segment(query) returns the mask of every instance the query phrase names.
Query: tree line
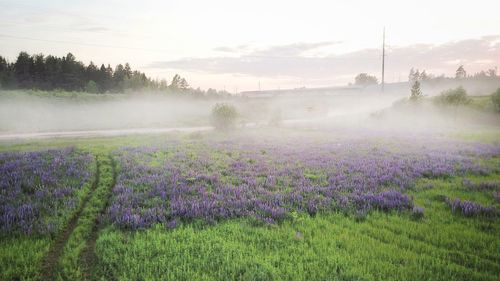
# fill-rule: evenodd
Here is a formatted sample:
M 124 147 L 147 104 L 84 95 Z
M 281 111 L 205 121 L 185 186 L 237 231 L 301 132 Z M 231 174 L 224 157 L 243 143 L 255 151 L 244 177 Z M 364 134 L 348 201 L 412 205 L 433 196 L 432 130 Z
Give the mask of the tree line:
M 421 81 L 431 81 L 449 79 L 466 80 L 464 79 L 487 80 L 500 79 L 500 77 L 496 73 L 496 68 L 478 72 L 472 75 L 468 74 L 463 65 L 460 65 L 456 70 L 454 78 L 442 76 L 427 75 L 425 69 L 421 72 L 412 68 L 409 74 L 409 82 L 411 86 L 410 92 L 411 92 L 409 100 L 412 101 L 419 101 L 423 96 L 421 88 Z M 438 104 L 451 105 L 465 105 L 471 102 L 466 91 L 462 86 L 457 87 L 457 88 L 444 91 L 435 100 Z M 492 102 L 495 110 L 500 111 L 500 87 L 491 96 Z
M 99 66 L 91 62 L 87 65 L 77 59 L 73 54 L 69 53 L 65 56 L 61 57 L 39 54 L 30 55 L 26 52 L 20 52 L 15 62 L 10 63 L 4 57 L 0 56 L 0 88 L 7 89 L 29 89 L 48 90 L 83 91 L 91 93 L 119 93 L 127 91 L 149 90 L 176 93 L 185 93 L 197 96 L 214 95 L 225 95 L 230 93 L 210 89 L 206 91 L 191 88 L 186 80 L 176 73 L 170 84 L 165 80 L 151 79 L 141 72 L 136 70 L 132 70 L 129 63 L 119 64 L 113 69 L 108 63 L 107 67 L 104 63 Z
M 489 69 L 485 71 L 483 70 L 479 72 L 472 74 L 467 73 L 463 65 L 460 65 L 455 72 L 455 77 L 447 77 L 443 74 L 439 75 L 429 74 L 424 70 L 420 71 L 419 69 L 411 68 L 408 76 L 408 80 L 412 86 L 415 82 L 422 81 L 434 81 L 438 82 L 444 80 L 454 79 L 461 80 L 467 79 L 478 80 L 500 79 L 500 76 L 497 75 L 497 69 Z M 355 78 L 353 83 L 349 83 L 349 85 L 363 86 L 364 87 L 379 84 L 378 80 L 375 76 L 364 73 L 359 73 Z
M 455 79 L 459 80 L 470 79 L 477 79 L 475 80 L 481 79 L 485 80 L 490 79 L 498 79 L 500 78 L 497 74 L 497 69 L 489 69 L 485 71 L 483 70 L 479 72 L 473 73 L 475 74 L 470 74 L 465 70 L 464 65 L 460 65 L 455 72 L 455 77 L 447 77 L 443 74 L 438 76 L 431 74 L 427 74 L 426 70 L 421 71 L 418 69 L 411 68 L 408 78 L 410 83 L 417 81 L 425 81 L 438 80 Z

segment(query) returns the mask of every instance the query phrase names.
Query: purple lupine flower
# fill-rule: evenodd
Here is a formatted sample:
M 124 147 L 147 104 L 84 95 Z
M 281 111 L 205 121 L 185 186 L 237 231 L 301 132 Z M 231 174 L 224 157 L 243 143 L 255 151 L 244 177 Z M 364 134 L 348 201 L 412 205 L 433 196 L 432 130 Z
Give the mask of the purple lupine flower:
M 471 201 L 465 200 L 462 201 L 461 199 L 457 198 L 454 200 L 447 198 L 446 203 L 450 206 L 453 213 L 459 213 L 466 217 L 479 216 L 492 217 L 496 217 L 499 215 L 499 211 L 493 206 L 483 206 L 477 203 Z
M 91 178 L 90 165 L 93 159 L 90 154 L 76 151 L 73 147 L 56 150 L 25 152 L 12 152 L 0 153 L 0 223 L 1 227 L 0 232 L 5 233 L 42 234 L 56 232 L 63 223 L 62 218 L 65 213 L 74 210 L 77 205 L 76 190 L 80 189 Z
M 191 141 L 188 147 L 180 142 L 168 142 L 165 146 L 124 148 L 113 152 L 121 167 L 106 216 L 109 221 L 119 227 L 133 229 L 148 227 L 157 223 L 168 225 L 172 218 L 183 221 L 198 220 L 209 222 L 238 217 L 252 217 L 271 224 L 281 221 L 292 211 L 314 214 L 325 211 L 336 210 L 358 213 L 365 217 L 371 210 L 390 211 L 395 210 L 423 214 L 423 209 L 414 206 L 412 198 L 405 194 L 407 189 L 413 187 L 417 179 L 423 177 L 436 178 L 478 173 L 489 173 L 491 169 L 484 167 L 476 161 L 477 157 L 490 157 L 500 155 L 500 147 L 496 145 L 476 144 L 462 142 L 427 139 L 398 142 L 385 146 L 361 139 L 347 139 L 335 142 L 302 140 L 297 142 L 287 140 L 271 142 L 235 139 L 221 142 L 209 141 Z M 472 210 L 474 206 L 465 208 Z

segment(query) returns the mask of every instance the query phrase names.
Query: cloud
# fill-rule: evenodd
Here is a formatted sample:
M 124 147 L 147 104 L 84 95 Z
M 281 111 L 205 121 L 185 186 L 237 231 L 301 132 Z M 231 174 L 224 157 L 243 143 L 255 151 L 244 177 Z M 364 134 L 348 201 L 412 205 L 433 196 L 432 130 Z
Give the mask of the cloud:
M 213 50 L 216 51 L 220 52 L 233 53 L 239 53 L 243 51 L 244 51 L 249 48 L 249 45 L 238 45 L 240 46 L 233 47 L 223 46 L 214 48 Z
M 110 31 L 110 29 L 106 27 L 102 26 L 92 26 L 90 27 L 84 27 L 76 29 L 79 31 L 94 32 L 103 32 Z
M 240 45 L 235 47 L 223 46 L 212 49 L 219 52 L 230 53 L 249 56 L 256 57 L 275 57 L 298 56 L 302 56 L 305 52 L 318 49 L 322 47 L 325 47 L 340 43 L 340 41 L 325 41 L 321 42 L 308 43 L 302 42 L 284 45 L 273 46 L 268 48 L 262 49 L 253 49 L 248 45 Z
M 302 56 L 305 52 L 318 49 L 318 48 L 325 47 L 340 43 L 336 41 L 323 41 L 325 42 L 304 43 L 304 42 L 285 45 L 275 46 L 262 50 L 257 50 L 248 56 L 259 57 L 281 57 Z
M 94 32 L 105 32 L 110 30 L 109 28 L 101 26 L 94 26 L 92 27 L 87 27 L 78 29 L 79 31 Z
M 154 68 L 163 68 L 215 74 L 239 74 L 260 77 L 291 77 L 303 79 L 327 79 L 364 72 L 375 74 L 380 73 L 381 50 L 373 48 L 359 50 L 339 55 L 315 56 L 305 56 L 307 52 L 332 45 L 339 42 L 318 42 L 314 43 L 299 43 L 269 47 L 268 49 L 247 51 L 248 47 L 240 48 L 219 47 L 218 51 L 235 53 L 239 55 L 230 57 L 226 56 L 201 58 L 185 58 L 177 60 L 153 62 L 148 66 Z M 450 42 L 438 45 L 430 44 L 418 44 L 406 46 L 388 46 L 386 53 L 386 67 L 387 73 L 407 73 L 412 66 L 432 72 L 454 71 L 458 64 L 464 64 L 469 71 L 479 71 L 474 68 L 485 67 L 483 62 L 488 61 L 492 62 L 492 66 L 500 63 L 500 36 L 488 36 L 478 39 L 472 39 Z

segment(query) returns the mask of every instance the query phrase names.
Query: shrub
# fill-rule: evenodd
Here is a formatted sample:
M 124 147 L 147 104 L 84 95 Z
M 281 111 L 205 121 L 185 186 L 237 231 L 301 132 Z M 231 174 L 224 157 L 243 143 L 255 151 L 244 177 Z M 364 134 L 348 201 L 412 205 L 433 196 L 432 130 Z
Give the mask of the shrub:
M 98 93 L 98 87 L 96 83 L 92 80 L 91 80 L 86 84 L 85 89 L 85 91 L 89 93 Z
M 366 87 L 372 85 L 374 85 L 378 84 L 378 81 L 376 77 L 374 76 L 369 75 L 366 73 L 359 73 L 355 78 L 355 85 Z
M 495 109 L 495 110 L 500 111 L 500 88 L 499 88 L 492 94 L 491 98 L 492 98 L 493 105 Z
M 440 104 L 456 106 L 469 104 L 470 100 L 465 89 L 464 88 L 460 86 L 460 87 L 454 89 L 450 89 L 441 93 L 437 100 Z
M 216 129 L 222 130 L 226 130 L 234 128 L 238 117 L 238 113 L 235 107 L 232 105 L 224 103 L 217 103 L 213 108 L 211 118 L 212 123 Z

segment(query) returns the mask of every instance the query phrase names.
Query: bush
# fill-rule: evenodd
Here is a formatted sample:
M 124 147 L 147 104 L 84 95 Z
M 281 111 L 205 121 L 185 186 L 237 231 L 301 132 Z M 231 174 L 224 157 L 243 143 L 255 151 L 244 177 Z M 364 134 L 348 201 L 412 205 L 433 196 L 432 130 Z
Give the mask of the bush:
M 91 80 L 86 84 L 85 89 L 85 91 L 89 93 L 98 93 L 98 87 L 96 83 L 92 80 Z
M 460 86 L 460 87 L 454 89 L 450 89 L 441 93 L 437 100 L 440 104 L 456 106 L 460 105 L 464 105 L 469 104 L 470 100 L 465 89 L 464 88 Z
M 378 84 L 378 81 L 376 77 L 374 76 L 369 75 L 366 73 L 359 73 L 355 78 L 355 85 L 360 86 L 366 87 L 371 85 L 375 85 Z
M 218 103 L 213 107 L 211 117 L 211 121 L 215 128 L 219 130 L 226 130 L 234 128 L 238 117 L 238 113 L 235 107 L 232 105 L 224 103 Z
M 495 109 L 495 110 L 500 111 L 500 88 L 499 88 L 492 94 L 491 98 L 492 98 L 493 105 Z

